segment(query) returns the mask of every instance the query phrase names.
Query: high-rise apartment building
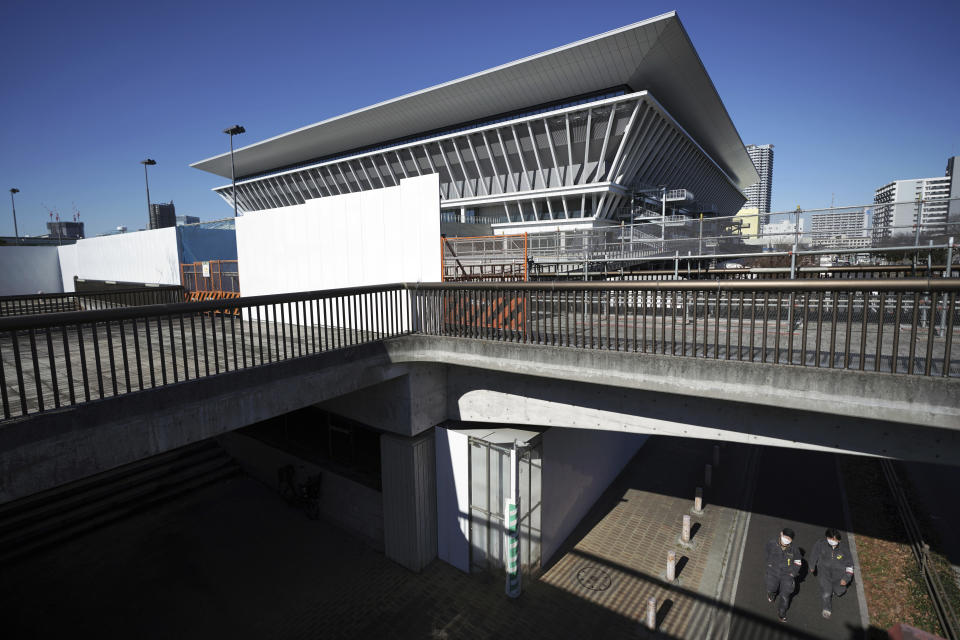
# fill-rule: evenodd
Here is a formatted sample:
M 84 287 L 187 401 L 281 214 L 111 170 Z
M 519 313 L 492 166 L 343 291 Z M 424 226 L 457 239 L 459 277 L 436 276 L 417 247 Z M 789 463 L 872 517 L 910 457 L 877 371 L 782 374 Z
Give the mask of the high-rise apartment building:
M 855 209 L 846 209 L 811 215 L 811 243 L 816 247 L 826 249 L 852 249 L 867 248 L 871 246 L 871 239 L 867 231 L 867 221 L 868 215 L 865 207 Z
M 769 221 L 769 214 L 771 207 L 772 179 L 774 144 L 764 145 L 746 145 L 746 149 L 760 177 L 758 182 L 746 188 L 744 192 L 748 199 L 743 208 L 756 208 L 761 216 L 761 222 L 765 223 Z
M 960 155 L 947 159 L 946 176 L 893 181 L 875 190 L 873 221 L 873 241 L 875 245 L 890 244 L 895 237 L 915 236 L 918 232 L 922 235 L 960 232 L 960 177 L 955 176 L 955 167 L 960 168 Z
M 84 238 L 84 223 L 77 221 L 52 221 L 46 223 L 49 237 L 53 238 L 72 239 Z
M 158 229 L 176 226 L 176 217 L 175 208 L 172 201 L 168 203 L 159 203 L 150 205 L 149 229 Z

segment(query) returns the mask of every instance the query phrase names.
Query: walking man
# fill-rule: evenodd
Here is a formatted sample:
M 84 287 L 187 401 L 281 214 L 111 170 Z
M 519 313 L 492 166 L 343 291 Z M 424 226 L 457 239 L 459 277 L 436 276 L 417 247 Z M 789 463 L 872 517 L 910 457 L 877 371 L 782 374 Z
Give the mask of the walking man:
M 810 561 L 810 572 L 817 575 L 821 591 L 823 617 L 829 619 L 832 611 L 832 595 L 842 596 L 847 590 L 853 579 L 854 573 L 854 568 L 851 554 L 846 543 L 841 541 L 841 537 L 837 529 L 827 529 L 824 537 L 819 539 L 815 544 L 811 552 Z
M 777 603 L 778 617 L 781 622 L 786 622 L 786 613 L 791 601 L 795 587 L 795 580 L 799 573 L 802 566 L 802 561 L 799 551 L 791 545 L 795 535 L 794 530 L 784 527 L 777 537 L 768 541 L 766 545 L 766 566 L 765 585 L 767 593 L 768 601 Z

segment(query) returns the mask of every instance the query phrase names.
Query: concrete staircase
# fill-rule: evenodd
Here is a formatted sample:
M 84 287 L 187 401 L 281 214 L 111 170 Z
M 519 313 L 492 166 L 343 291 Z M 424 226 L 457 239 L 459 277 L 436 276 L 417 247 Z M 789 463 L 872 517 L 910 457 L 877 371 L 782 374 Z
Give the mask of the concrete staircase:
M 130 464 L 0 506 L 0 565 L 53 545 L 66 541 L 134 514 L 148 510 L 202 488 L 239 475 L 241 470 L 228 455 L 213 441 L 204 441 Z

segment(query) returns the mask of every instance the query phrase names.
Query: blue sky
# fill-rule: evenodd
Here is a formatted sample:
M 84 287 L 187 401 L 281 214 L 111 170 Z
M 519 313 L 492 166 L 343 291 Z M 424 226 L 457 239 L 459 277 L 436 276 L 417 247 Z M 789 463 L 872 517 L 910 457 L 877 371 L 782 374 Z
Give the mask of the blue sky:
M 91 236 L 123 224 L 135 230 L 146 225 L 142 159 L 152 157 L 159 163 L 149 171 L 153 202 L 174 200 L 178 212 L 215 220 L 232 212 L 210 189 L 224 180 L 188 167 L 190 163 L 228 150 L 223 128 L 239 122 L 248 132 L 236 141 L 245 145 L 322 119 L 676 9 L 745 142 L 775 144 L 773 208 L 813 207 L 868 202 L 874 188 L 892 179 L 943 175 L 947 156 L 960 153 L 960 2 L 802 2 L 537 2 L 298 3 L 194 2 L 58 2 L 7 0 L 0 11 L 0 179 L 4 197 L 0 206 L 0 235 L 13 235 L 8 189 L 17 186 L 17 212 L 21 234 L 42 234 L 49 207 L 68 220 L 75 205 Z

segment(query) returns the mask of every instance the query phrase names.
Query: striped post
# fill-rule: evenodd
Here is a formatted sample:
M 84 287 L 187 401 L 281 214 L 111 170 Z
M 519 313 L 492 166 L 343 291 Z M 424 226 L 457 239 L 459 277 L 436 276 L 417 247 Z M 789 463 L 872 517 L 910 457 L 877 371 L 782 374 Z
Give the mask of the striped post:
M 519 499 L 519 444 L 516 440 L 510 451 L 510 488 L 509 497 L 505 500 L 504 517 L 504 539 L 506 582 L 505 590 L 508 597 L 513 598 L 519 597 L 521 590 L 519 535 L 519 515 L 518 511 Z
M 505 518 L 506 558 L 505 562 L 506 576 L 506 593 L 508 597 L 515 598 L 521 594 L 521 582 L 519 562 L 519 538 L 518 515 L 518 505 L 513 499 L 506 499 L 504 512 Z

